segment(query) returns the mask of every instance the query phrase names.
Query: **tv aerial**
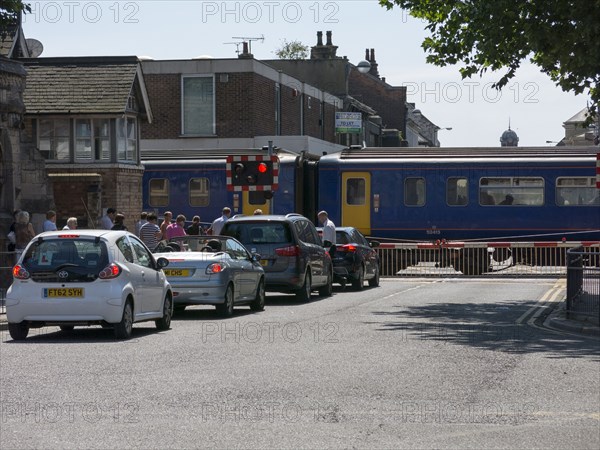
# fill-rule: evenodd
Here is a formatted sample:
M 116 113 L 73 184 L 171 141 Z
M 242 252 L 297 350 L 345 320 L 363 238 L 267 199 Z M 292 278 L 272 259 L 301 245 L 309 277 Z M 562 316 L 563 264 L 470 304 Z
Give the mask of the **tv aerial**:
M 232 39 L 237 39 L 241 41 L 239 42 L 235 42 L 235 44 L 241 44 L 245 42 L 249 43 L 248 44 L 248 49 L 249 53 L 252 53 L 252 48 L 251 48 L 253 40 L 254 41 L 259 41 L 264 42 L 264 34 L 263 34 L 259 37 L 232 37 Z M 239 53 L 239 46 L 236 52 Z

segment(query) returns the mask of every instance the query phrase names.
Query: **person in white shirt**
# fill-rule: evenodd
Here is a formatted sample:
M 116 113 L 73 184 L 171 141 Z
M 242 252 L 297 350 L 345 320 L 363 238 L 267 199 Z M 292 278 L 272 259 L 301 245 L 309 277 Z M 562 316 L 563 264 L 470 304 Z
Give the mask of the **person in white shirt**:
M 75 217 L 70 217 L 67 221 L 66 225 L 63 228 L 63 230 L 75 230 L 77 227 L 77 218 Z
M 116 210 L 113 208 L 108 208 L 105 215 L 101 218 L 100 224 L 100 228 L 102 229 L 111 230 L 114 224 L 114 219 L 116 214 Z
M 335 224 L 328 218 L 328 214 L 325 210 L 318 213 L 318 221 L 322 224 L 323 230 L 323 241 L 329 241 L 332 245 L 336 245 L 336 235 Z
M 215 235 L 219 235 L 225 223 L 229 218 L 231 214 L 231 209 L 228 207 L 224 207 L 222 211 L 222 216 L 214 220 L 209 230 L 209 234 Z

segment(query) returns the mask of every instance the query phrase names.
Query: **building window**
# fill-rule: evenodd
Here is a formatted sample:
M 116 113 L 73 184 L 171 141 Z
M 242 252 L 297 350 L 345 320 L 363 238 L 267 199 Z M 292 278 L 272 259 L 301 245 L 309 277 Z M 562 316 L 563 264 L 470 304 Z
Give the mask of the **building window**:
M 149 205 L 152 207 L 165 207 L 169 205 L 169 180 L 162 178 L 149 179 Z
M 600 191 L 596 187 L 596 179 L 593 177 L 561 177 L 556 179 L 556 204 L 559 206 L 596 206 L 600 204 Z
M 210 199 L 210 187 L 208 178 L 192 178 L 189 182 L 189 200 L 190 206 L 199 207 L 205 207 L 209 205 Z
M 137 161 L 137 123 L 135 118 L 129 117 L 118 118 L 116 123 L 117 133 L 117 157 L 119 161 Z
M 183 126 L 182 134 L 187 135 L 215 135 L 214 118 L 214 80 L 212 76 L 184 76 L 182 79 L 182 112 L 183 118 L 182 122 Z
M 490 205 L 509 206 L 513 205 L 524 206 L 540 206 L 544 205 L 544 179 L 540 177 L 495 177 L 491 178 L 480 178 L 479 195 L 480 205 Z
M 405 206 L 424 206 L 425 204 L 426 193 L 425 186 L 425 179 L 421 177 L 409 177 L 405 179 L 404 186 L 404 200 Z
M 38 147 L 43 157 L 48 160 L 55 160 L 68 161 L 70 158 L 70 123 L 69 119 L 40 119 L 38 123 L 38 134 L 39 138 Z
M 451 177 L 447 179 L 446 190 L 446 201 L 449 206 L 466 206 L 468 203 L 468 183 L 467 178 L 457 177 Z
M 75 159 L 78 161 L 89 161 L 93 160 L 102 161 L 110 161 L 110 144 L 109 119 L 75 119 Z

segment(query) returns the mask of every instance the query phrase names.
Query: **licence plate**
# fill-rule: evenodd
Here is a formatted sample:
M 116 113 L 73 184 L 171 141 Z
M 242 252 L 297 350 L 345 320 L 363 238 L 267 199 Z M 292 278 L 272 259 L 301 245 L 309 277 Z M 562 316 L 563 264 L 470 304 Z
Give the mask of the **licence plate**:
M 43 288 L 43 298 L 84 298 L 84 288 Z
M 268 260 L 264 259 L 262 259 L 261 258 L 260 263 L 263 267 L 266 267 L 268 264 Z
M 166 276 L 177 277 L 185 277 L 189 276 L 191 270 L 187 269 L 163 269 L 164 272 Z

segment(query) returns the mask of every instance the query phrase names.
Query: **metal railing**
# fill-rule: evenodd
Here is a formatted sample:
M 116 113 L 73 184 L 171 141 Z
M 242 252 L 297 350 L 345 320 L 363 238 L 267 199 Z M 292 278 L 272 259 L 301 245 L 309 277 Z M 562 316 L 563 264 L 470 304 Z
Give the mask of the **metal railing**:
M 413 276 L 434 277 L 480 276 L 497 277 L 566 277 L 567 250 L 580 247 L 584 249 L 600 248 L 600 241 L 580 242 L 552 241 L 534 242 L 441 242 L 428 243 L 383 243 L 377 248 L 381 263 L 381 275 L 385 277 L 409 277 Z
M 595 249 L 578 247 L 567 251 L 567 293 L 566 306 L 567 318 L 588 320 L 595 323 L 600 324 L 600 249 Z

